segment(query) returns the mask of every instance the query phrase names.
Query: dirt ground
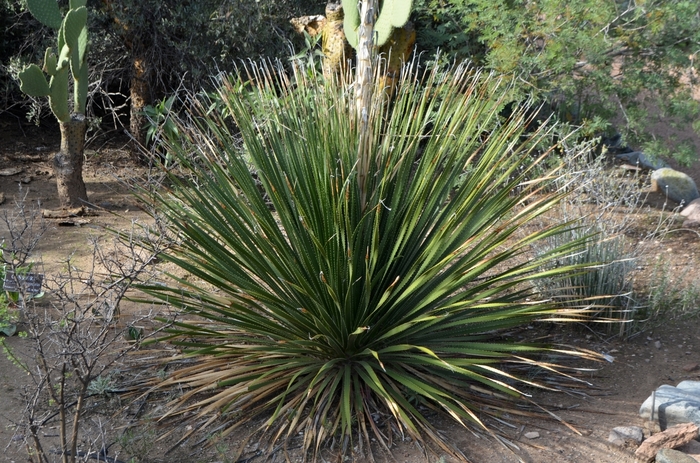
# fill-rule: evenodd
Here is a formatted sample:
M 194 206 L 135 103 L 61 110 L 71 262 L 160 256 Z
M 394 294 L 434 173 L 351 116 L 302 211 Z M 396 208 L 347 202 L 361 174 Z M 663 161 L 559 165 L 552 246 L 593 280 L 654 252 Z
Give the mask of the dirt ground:
M 518 447 L 511 450 L 447 421 L 437 421 L 437 427 L 475 463 L 507 463 L 521 461 L 536 463 L 559 462 L 622 463 L 634 461 L 632 450 L 615 447 L 607 443 L 607 437 L 613 426 L 643 425 L 637 409 L 655 388 L 663 384 L 676 384 L 684 379 L 700 380 L 700 370 L 688 371 L 691 364 L 700 362 L 700 306 L 694 316 L 667 321 L 625 340 L 589 328 L 562 329 L 540 332 L 538 328 L 532 330 L 534 336 L 547 336 L 549 340 L 583 347 L 615 357 L 611 363 L 588 363 L 581 361 L 580 367 L 594 369 L 586 378 L 593 386 L 571 395 L 533 390 L 533 398 L 568 423 L 569 427 L 554 421 L 532 420 L 519 423 L 514 427 L 503 426 L 501 430 Z M 41 263 L 41 271 L 50 274 L 61 271 L 69 255 L 77 267 L 90 258 L 89 236 L 104 236 L 106 228 L 128 228 L 131 222 L 149 220 L 122 182 L 138 171 L 139 167 L 134 165 L 125 146 L 111 142 L 105 145 L 94 143 L 88 146 L 84 176 L 89 197 L 99 214 L 78 225 L 60 225 L 58 221 L 49 221 L 50 227 L 36 249 L 34 259 Z M 43 209 L 57 208 L 58 204 L 50 160 L 59 145 L 59 134 L 41 128 L 24 126 L 21 132 L 14 122 L 1 121 L 0 131 L 0 170 L 19 166 L 23 171 L 11 176 L 0 176 L 0 192 L 6 199 L 0 206 L 0 214 L 10 213 L 21 196 L 30 204 Z M 0 462 L 29 462 L 21 443 L 24 438 L 16 432 L 16 424 L 24 407 L 21 394 L 30 378 L 0 354 Z M 658 257 L 671 271 L 672 282 L 694 280 L 700 285 L 700 230 L 681 230 L 677 224 L 674 231 L 648 248 L 647 261 L 639 263 L 640 282 Z M 131 455 L 145 462 L 226 462 L 227 450 L 206 450 L 199 446 L 190 446 L 167 456 L 159 453 L 163 447 L 155 444 L 146 450 L 131 449 Z M 411 442 L 398 442 L 391 456 L 398 462 L 424 461 L 419 450 Z M 22 355 L 29 356 L 28 341 L 14 336 L 7 343 Z M 101 406 L 109 409 L 105 416 L 115 416 L 113 411 L 130 406 L 115 397 Z M 657 212 L 663 203 L 663 198 L 651 196 L 649 200 L 649 214 Z M 265 460 L 251 448 L 244 453 L 252 463 Z M 687 171 L 700 185 L 700 162 Z M 648 227 L 649 218 L 639 215 L 640 228 Z M 46 429 L 43 434 L 49 440 L 57 433 L 56 429 Z M 529 440 L 524 435 L 535 430 L 541 437 Z M 144 440 L 153 439 L 148 430 L 142 431 Z M 142 308 L 131 306 L 122 310 L 137 312 Z M 230 445 L 235 447 L 238 437 L 232 436 Z M 119 455 L 122 461 L 127 462 L 126 452 Z M 6 232 L 0 224 L 0 238 Z M 377 458 L 381 461 L 385 458 L 378 452 Z

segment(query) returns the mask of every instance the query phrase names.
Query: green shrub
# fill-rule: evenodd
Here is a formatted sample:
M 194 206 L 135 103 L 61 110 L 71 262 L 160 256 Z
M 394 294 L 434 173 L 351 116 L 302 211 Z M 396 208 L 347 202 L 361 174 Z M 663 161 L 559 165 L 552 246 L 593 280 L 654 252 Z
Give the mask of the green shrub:
M 659 259 L 654 264 L 646 295 L 644 303 L 640 311 L 644 317 L 647 325 L 652 327 L 666 320 L 682 317 L 695 316 L 700 315 L 700 281 L 696 278 L 687 281 L 681 276 L 671 274 L 670 264 Z
M 189 274 L 175 283 L 141 287 L 149 294 L 172 305 L 179 313 L 164 339 L 182 348 L 186 364 L 165 378 L 154 378 L 152 385 L 185 387 L 186 393 L 172 402 L 167 416 L 225 418 L 222 437 L 257 419 L 265 419 L 259 430 L 272 444 L 302 435 L 303 449 L 317 459 L 322 444 L 335 441 L 343 453 L 370 448 L 370 435 L 386 448 L 389 433 L 397 431 L 459 457 L 459 451 L 443 441 L 428 416 L 442 411 L 464 425 L 486 426 L 483 419 L 503 412 L 496 403 L 519 397 L 540 354 L 550 352 L 550 347 L 504 339 L 503 331 L 558 316 L 576 321 L 584 314 L 537 299 L 532 283 L 570 271 L 575 265 L 542 270 L 551 261 L 580 251 L 586 240 L 578 237 L 531 260 L 523 258 L 534 243 L 565 232 L 569 224 L 541 227 L 521 237 L 516 233 L 557 204 L 560 196 L 546 192 L 547 177 L 524 180 L 548 154 L 535 155 L 533 146 L 548 135 L 549 125 L 525 135 L 526 108 L 505 119 L 499 115 L 509 90 L 507 82 L 464 65 L 444 70 L 405 69 L 393 101 L 376 92 L 369 116 L 371 161 L 364 203 L 356 174 L 358 139 L 355 101 L 347 83 L 309 84 L 306 72 L 295 73 L 297 80 L 268 67 L 250 66 L 218 90 L 240 132 L 234 131 L 205 103 L 180 130 L 182 142 L 169 148 L 181 171 L 171 171 L 172 189 L 160 191 L 154 200 L 182 241 L 161 257 Z M 547 364 L 543 377 L 557 376 L 558 367 Z
M 490 70 L 514 76 L 517 80 L 514 93 L 529 95 L 535 94 L 563 120 L 583 125 L 587 134 L 595 136 L 620 132 L 626 144 L 654 155 L 670 156 L 685 164 L 697 159 L 697 139 L 669 128 L 693 129 L 700 134 L 700 103 L 690 96 L 694 85 L 697 89 L 697 45 L 700 40 L 700 18 L 696 2 L 653 0 L 638 2 L 615 0 L 540 1 L 482 0 L 416 0 L 413 18 L 416 23 L 418 47 L 425 50 L 440 50 L 451 59 L 470 59 Z

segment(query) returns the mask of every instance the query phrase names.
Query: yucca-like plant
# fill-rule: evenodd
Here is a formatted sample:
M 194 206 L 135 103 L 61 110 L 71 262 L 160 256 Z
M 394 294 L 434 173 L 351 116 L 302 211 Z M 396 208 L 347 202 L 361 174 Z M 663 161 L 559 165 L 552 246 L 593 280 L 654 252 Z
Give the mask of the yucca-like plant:
M 484 426 L 484 417 L 505 412 L 497 400 L 524 397 L 519 388 L 533 384 L 517 370 L 540 368 L 554 376 L 565 371 L 538 359 L 555 348 L 503 340 L 502 331 L 544 319 L 577 319 L 577 311 L 563 312 L 535 295 L 532 282 L 572 270 L 570 266 L 553 268 L 546 263 L 579 250 L 586 239 L 577 239 L 528 261 L 525 257 L 532 243 L 565 231 L 566 224 L 522 234 L 523 226 L 554 206 L 559 198 L 544 186 L 549 179 L 523 180 L 541 157 L 532 151 L 548 135 L 546 126 L 525 136 L 526 108 L 504 120 L 499 114 L 507 94 L 507 83 L 463 65 L 446 70 L 419 71 L 417 67 L 406 68 L 392 102 L 375 92 L 371 114 L 371 158 L 365 203 L 357 180 L 358 126 L 353 93 L 346 83 L 308 84 L 267 66 L 251 66 L 218 91 L 240 134 L 215 111 L 194 112 L 191 124 L 181 126 L 182 142 L 170 148 L 186 173 L 170 177 L 174 186 L 157 197 L 158 204 L 183 242 L 163 257 L 191 275 L 170 285 L 142 288 L 180 311 L 167 339 L 181 348 L 188 363 L 152 384 L 186 388 L 164 416 L 188 419 L 196 430 L 216 428 L 223 436 L 254 420 L 265 420 L 259 431 L 274 445 L 301 437 L 304 451 L 316 459 L 324 443 L 338 442 L 340 451 L 368 448 L 371 435 L 386 449 L 397 432 L 463 458 L 459 451 L 443 441 L 425 414 L 442 411 L 464 425 Z M 225 426 L 208 426 L 223 417 Z

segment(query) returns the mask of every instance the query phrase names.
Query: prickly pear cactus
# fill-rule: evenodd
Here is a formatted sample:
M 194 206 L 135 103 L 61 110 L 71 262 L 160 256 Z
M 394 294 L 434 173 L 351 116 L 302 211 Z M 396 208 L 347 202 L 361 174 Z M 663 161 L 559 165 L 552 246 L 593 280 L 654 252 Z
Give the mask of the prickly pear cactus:
M 384 0 L 380 2 L 379 12 L 374 25 L 374 31 L 376 35 L 375 46 L 381 46 L 386 43 L 395 28 L 399 28 L 405 25 L 409 18 L 412 6 L 412 0 Z M 353 48 L 357 48 L 358 42 L 358 30 L 360 23 L 360 18 L 358 4 L 358 0 L 342 0 L 343 9 L 345 14 L 344 25 L 345 34 L 349 43 Z
M 72 113 L 84 115 L 88 88 L 87 47 L 88 41 L 86 0 L 71 0 L 69 4 L 70 8 L 65 17 L 61 16 L 56 0 L 27 0 L 27 6 L 32 15 L 43 24 L 57 30 L 58 56 L 53 52 L 52 48 L 47 49 L 44 59 L 43 70 L 33 64 L 27 67 L 19 73 L 20 89 L 28 95 L 38 97 L 47 96 L 53 113 L 60 122 L 68 122 L 71 118 L 71 110 L 68 103 L 69 71 L 74 81 L 74 95 Z M 50 78 L 48 83 L 44 71 Z
M 44 58 L 43 69 L 34 64 L 28 66 L 19 73 L 20 89 L 26 94 L 36 97 L 48 97 L 51 110 L 60 123 L 61 133 L 61 150 L 54 156 L 54 171 L 56 178 L 61 206 L 74 208 L 84 206 L 88 199 L 82 175 L 83 154 L 86 130 L 85 110 L 88 91 L 88 78 L 87 55 L 88 44 L 86 0 L 69 0 L 69 9 L 64 18 L 61 14 L 56 0 L 27 0 L 27 6 L 32 15 L 43 24 L 57 31 L 57 55 L 51 47 L 47 49 Z M 73 78 L 73 104 L 69 106 L 69 94 L 70 78 Z

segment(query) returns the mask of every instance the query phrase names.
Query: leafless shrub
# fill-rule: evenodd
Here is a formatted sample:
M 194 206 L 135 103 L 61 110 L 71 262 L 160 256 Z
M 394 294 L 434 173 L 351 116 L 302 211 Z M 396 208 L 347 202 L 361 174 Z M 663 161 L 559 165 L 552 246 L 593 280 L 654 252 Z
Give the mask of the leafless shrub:
M 45 276 L 45 296 L 39 299 L 21 286 L 18 302 L 24 315 L 22 329 L 31 342 L 29 360 L 23 361 L 11 351 L 7 353 L 31 376 L 30 384 L 24 391 L 25 407 L 18 424 L 17 436 L 22 435 L 30 461 L 38 463 L 71 463 L 96 459 L 115 463 L 120 461 L 108 455 L 111 444 L 108 438 L 111 424 L 89 414 L 102 397 L 116 391 L 117 387 L 110 380 L 111 371 L 150 334 L 145 332 L 151 313 L 134 316 L 120 314 L 120 304 L 130 293 L 132 284 L 138 281 L 144 283 L 158 277 L 158 271 L 154 264 L 158 254 L 170 245 L 168 234 L 151 232 L 152 228 L 133 221 L 130 231 L 108 234 L 107 238 L 89 237 L 92 254 L 82 269 L 70 255 L 58 274 Z M 38 211 L 28 209 L 25 202 L 19 201 L 14 211 L 2 217 L 9 232 L 7 248 L 12 250 L 3 254 L 4 265 L 17 269 L 28 266 L 30 257 L 46 227 Z M 46 431 L 58 427 L 58 435 Z M 89 415 L 91 422 L 86 424 Z

